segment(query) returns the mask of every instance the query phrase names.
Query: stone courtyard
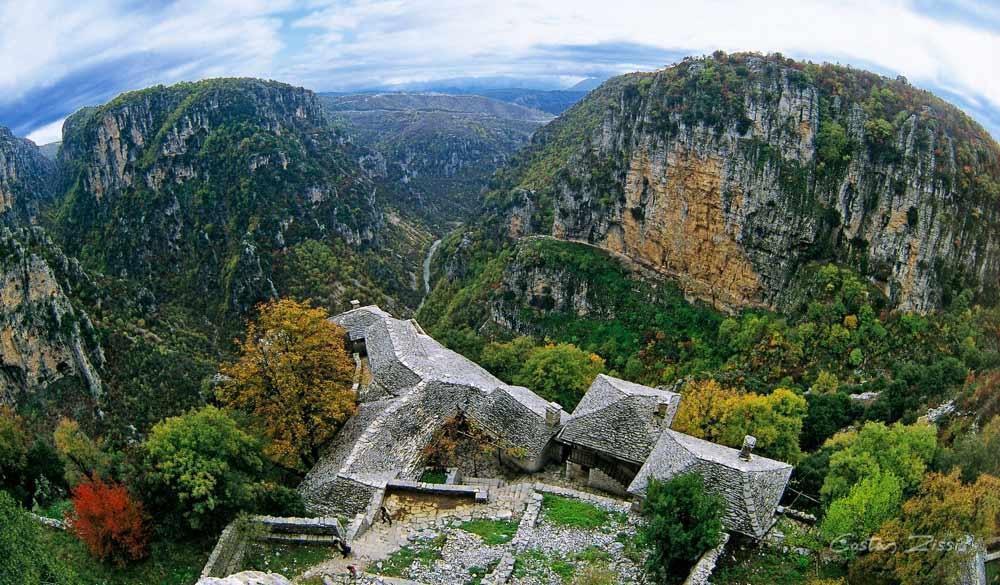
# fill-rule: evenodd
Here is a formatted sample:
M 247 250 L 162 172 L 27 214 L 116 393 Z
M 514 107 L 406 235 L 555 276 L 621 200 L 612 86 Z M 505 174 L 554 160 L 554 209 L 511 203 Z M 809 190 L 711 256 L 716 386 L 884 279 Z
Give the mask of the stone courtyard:
M 349 577 L 348 564 L 372 576 L 388 572 L 406 580 L 429 584 L 502 583 L 526 584 L 562 584 L 574 573 L 591 565 L 598 566 L 612 574 L 618 583 L 641 583 L 637 563 L 625 555 L 627 545 L 634 537 L 638 518 L 630 510 L 630 503 L 558 486 L 524 480 L 491 489 L 491 501 L 482 505 L 447 497 L 406 494 L 389 494 L 383 502 L 393 521 L 379 521 L 352 544 L 352 555 L 347 558 L 333 558 L 307 570 L 301 578 L 324 576 L 334 583 Z M 565 526 L 548 519 L 542 505 L 544 493 L 559 497 L 581 501 L 581 505 L 593 507 L 606 515 L 606 522 L 592 528 Z M 495 522 L 512 530 L 504 534 L 484 538 L 462 528 L 475 521 Z M 404 549 L 414 554 L 399 554 Z

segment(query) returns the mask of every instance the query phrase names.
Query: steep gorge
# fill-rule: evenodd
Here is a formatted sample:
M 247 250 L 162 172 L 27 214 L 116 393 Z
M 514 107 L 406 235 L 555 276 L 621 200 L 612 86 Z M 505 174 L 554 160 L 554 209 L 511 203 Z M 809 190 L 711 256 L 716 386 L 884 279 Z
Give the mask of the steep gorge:
M 832 260 L 852 266 L 880 288 L 896 308 L 923 311 L 943 306 L 955 291 L 970 287 L 984 301 L 995 302 L 1000 282 L 1000 150 L 985 131 L 953 107 L 905 82 L 845 68 L 798 63 L 775 56 L 717 54 L 710 58 L 690 59 L 658 72 L 632 74 L 612 79 L 539 133 L 495 196 L 510 235 L 540 233 L 597 244 L 674 276 L 695 297 L 729 309 L 784 306 L 801 270 L 811 262 Z

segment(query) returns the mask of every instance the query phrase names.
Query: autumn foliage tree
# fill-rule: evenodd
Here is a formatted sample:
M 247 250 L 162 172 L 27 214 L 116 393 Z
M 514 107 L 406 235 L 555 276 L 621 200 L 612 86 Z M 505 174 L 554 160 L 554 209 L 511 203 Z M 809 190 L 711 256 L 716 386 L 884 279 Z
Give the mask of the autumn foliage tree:
M 1000 479 L 984 474 L 974 483 L 963 483 L 956 471 L 948 475 L 932 473 L 924 478 L 916 495 L 904 503 L 901 516 L 885 523 L 876 535 L 880 542 L 897 543 L 897 547 L 885 547 L 859 558 L 851 567 L 852 580 L 869 582 L 868 577 L 879 578 L 879 582 L 894 582 L 903 585 L 948 585 L 960 583 L 964 566 L 975 552 L 977 544 L 997 534 L 1000 529 Z
M 80 483 L 72 491 L 73 510 L 69 519 L 71 529 L 86 545 L 93 556 L 101 560 L 123 565 L 130 560 L 136 560 L 147 556 L 149 535 L 142 504 L 131 496 L 122 484 L 106 483 L 98 478 Z
M 673 422 L 673 428 L 696 437 L 723 444 L 736 448 L 741 446 L 744 436 L 749 434 L 757 437 L 757 449 L 766 455 L 794 463 L 801 458 L 799 439 L 807 409 L 806 400 L 790 390 L 780 388 L 767 395 L 743 392 L 737 389 L 722 386 L 716 380 L 690 381 L 682 391 L 683 397 Z
M 69 486 L 73 486 L 89 478 L 93 478 L 98 476 L 107 477 L 111 466 L 111 459 L 102 448 L 101 444 L 91 438 L 82 430 L 77 422 L 67 418 L 62 418 L 53 433 L 53 438 L 59 458 L 63 462 L 65 480 Z
M 301 471 L 310 468 L 318 458 L 320 447 L 330 439 L 356 410 L 356 394 L 352 389 L 354 363 L 345 345 L 345 331 L 327 320 L 327 312 L 290 300 L 281 300 L 261 306 L 257 321 L 249 323 L 245 339 L 239 342 L 240 356 L 238 360 L 223 367 L 222 372 L 228 379 L 217 389 L 217 397 L 225 406 L 248 413 L 268 440 L 265 450 L 267 456 L 284 467 Z

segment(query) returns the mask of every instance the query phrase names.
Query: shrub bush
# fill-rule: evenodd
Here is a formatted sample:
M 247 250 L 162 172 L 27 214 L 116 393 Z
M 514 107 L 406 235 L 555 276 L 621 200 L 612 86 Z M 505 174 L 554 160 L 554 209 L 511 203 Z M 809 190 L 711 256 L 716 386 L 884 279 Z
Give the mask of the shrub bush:
M 100 478 L 78 484 L 72 492 L 73 511 L 69 519 L 72 531 L 84 542 L 93 556 L 103 561 L 110 561 L 123 566 L 127 561 L 140 559 L 147 555 L 149 535 L 142 504 L 133 498 L 122 484 L 104 483 Z

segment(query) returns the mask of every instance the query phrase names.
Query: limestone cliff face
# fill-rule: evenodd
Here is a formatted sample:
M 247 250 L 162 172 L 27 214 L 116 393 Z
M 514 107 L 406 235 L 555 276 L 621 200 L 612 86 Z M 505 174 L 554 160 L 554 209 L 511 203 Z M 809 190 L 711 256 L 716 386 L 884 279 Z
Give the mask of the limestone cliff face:
M 243 313 L 259 301 L 276 296 L 273 271 L 279 253 L 307 239 L 335 238 L 357 249 L 375 243 L 384 224 L 374 179 L 356 163 L 361 156 L 343 134 L 335 130 L 313 92 L 278 83 L 249 79 L 225 79 L 157 87 L 122 95 L 102 107 L 83 110 L 66 120 L 61 161 L 68 177 L 56 228 L 65 249 L 93 269 L 146 284 L 161 298 L 209 299 L 222 312 Z
M 904 83 L 853 70 L 799 64 L 775 56 L 717 55 L 711 58 L 691 59 L 653 74 L 635 74 L 613 79 L 539 133 L 530 152 L 523 156 L 506 214 L 509 236 L 541 233 L 597 245 L 677 278 L 687 293 L 724 307 L 781 306 L 801 267 L 811 261 L 840 261 L 852 266 L 882 288 L 895 307 L 921 311 L 940 306 L 954 290 L 970 287 L 987 301 L 996 301 L 1000 279 L 1000 172 L 998 148 L 985 132 L 953 107 Z
M 21 242 L 31 242 L 36 246 L 46 246 L 57 255 L 47 238 L 38 230 L 11 230 L 5 227 L 0 234 L 0 403 L 13 404 L 25 396 L 63 380 L 76 385 L 97 398 L 102 392 L 102 383 L 98 371 L 104 360 L 94 328 L 86 314 L 74 308 L 56 273 L 43 256 Z M 65 257 L 58 256 L 63 262 L 70 263 Z
M 25 220 L 34 216 L 38 209 L 39 204 L 50 200 L 54 193 L 55 165 L 31 142 L 14 136 L 8 128 L 0 127 L 0 216 L 8 219 Z

